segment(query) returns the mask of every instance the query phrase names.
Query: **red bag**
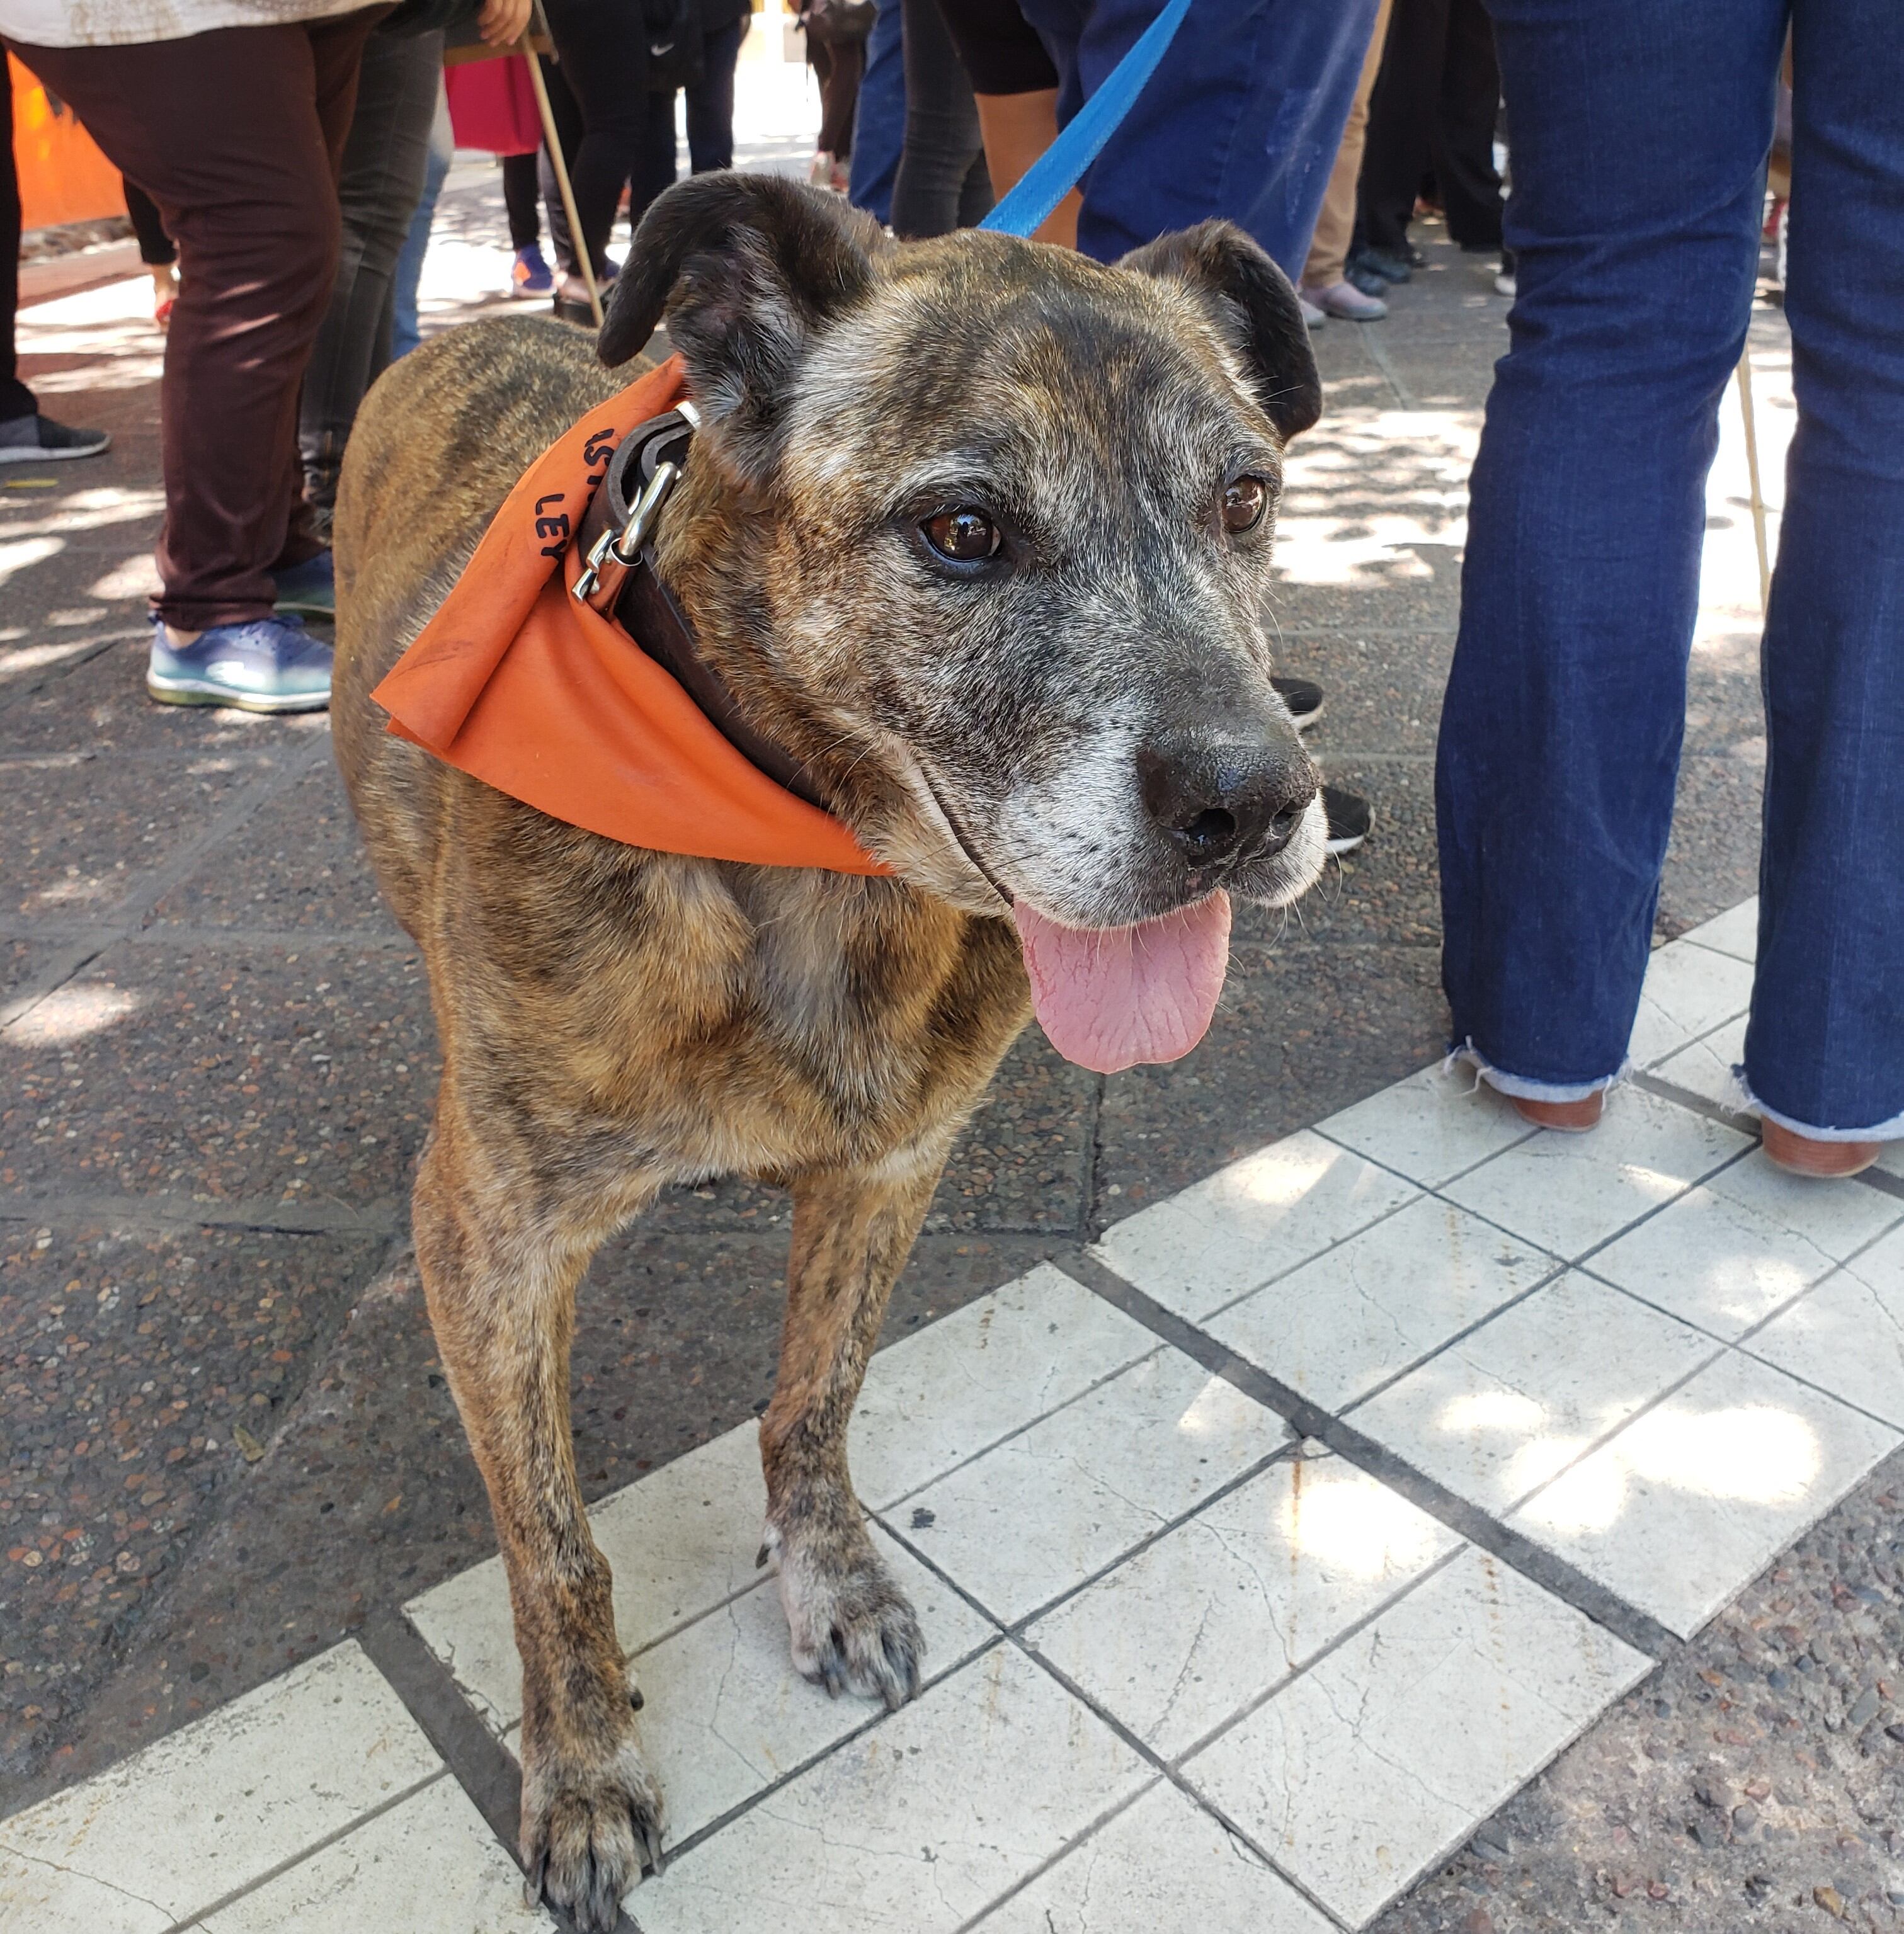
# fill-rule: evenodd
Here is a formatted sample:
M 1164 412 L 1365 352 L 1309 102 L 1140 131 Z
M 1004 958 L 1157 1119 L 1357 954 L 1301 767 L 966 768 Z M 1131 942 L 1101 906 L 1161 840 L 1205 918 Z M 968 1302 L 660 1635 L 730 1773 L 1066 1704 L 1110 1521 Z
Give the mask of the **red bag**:
M 523 56 L 465 62 L 445 68 L 444 79 L 456 146 L 508 155 L 533 152 L 541 145 L 542 130 L 535 95 Z

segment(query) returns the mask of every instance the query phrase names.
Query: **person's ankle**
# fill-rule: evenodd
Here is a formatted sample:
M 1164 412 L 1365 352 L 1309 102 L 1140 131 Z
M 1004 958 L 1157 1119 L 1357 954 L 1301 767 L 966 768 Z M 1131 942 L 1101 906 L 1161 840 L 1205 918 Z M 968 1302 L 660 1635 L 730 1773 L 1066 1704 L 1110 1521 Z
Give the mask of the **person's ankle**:
M 1762 1147 L 1768 1160 L 1788 1173 L 1822 1179 L 1848 1178 L 1875 1164 L 1882 1149 L 1878 1140 L 1827 1139 L 1812 1137 L 1788 1128 L 1768 1117 L 1761 1117 Z
M 174 625 L 168 621 L 164 625 L 167 644 L 172 650 L 185 649 L 197 641 L 203 634 L 202 629 L 185 629 Z

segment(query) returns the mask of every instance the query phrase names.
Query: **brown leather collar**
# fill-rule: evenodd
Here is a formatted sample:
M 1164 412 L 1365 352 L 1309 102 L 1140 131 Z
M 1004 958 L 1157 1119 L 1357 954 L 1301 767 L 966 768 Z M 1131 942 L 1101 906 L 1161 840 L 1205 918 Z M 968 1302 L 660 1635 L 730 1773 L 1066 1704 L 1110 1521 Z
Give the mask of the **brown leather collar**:
M 809 770 L 791 753 L 750 725 L 721 676 L 700 655 L 690 622 L 658 573 L 651 538 L 646 539 L 613 592 L 609 613 L 640 649 L 668 670 L 722 736 L 755 768 L 811 806 L 832 811 Z M 583 557 L 590 556 L 602 535 L 624 529 L 640 496 L 664 462 L 685 467 L 693 426 L 680 411 L 672 411 L 631 431 L 619 443 L 585 516 L 578 540 Z

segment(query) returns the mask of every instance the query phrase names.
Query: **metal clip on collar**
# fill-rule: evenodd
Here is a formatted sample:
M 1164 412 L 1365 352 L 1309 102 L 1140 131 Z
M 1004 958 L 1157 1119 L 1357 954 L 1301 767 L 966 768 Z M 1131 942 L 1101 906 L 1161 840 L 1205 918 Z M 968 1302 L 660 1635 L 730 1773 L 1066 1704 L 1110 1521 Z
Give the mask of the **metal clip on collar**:
M 593 543 L 572 590 L 576 598 L 604 613 L 612 610 L 628 574 L 637 564 L 657 516 L 685 468 L 688 438 L 700 425 L 694 404 L 684 401 L 667 416 L 633 432 L 625 442 L 626 457 L 619 450 L 601 487 L 609 496 L 610 510 L 626 487 L 626 471 L 633 468 L 646 477 L 618 529 L 612 523 Z

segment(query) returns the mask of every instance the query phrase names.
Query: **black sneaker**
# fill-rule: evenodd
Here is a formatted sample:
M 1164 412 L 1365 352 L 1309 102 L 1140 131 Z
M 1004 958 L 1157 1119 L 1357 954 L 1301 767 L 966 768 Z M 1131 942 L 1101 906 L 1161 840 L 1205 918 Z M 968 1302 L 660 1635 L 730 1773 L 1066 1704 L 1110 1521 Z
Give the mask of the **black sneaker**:
M 1273 677 L 1270 682 L 1291 712 L 1293 724 L 1299 732 L 1307 731 L 1321 717 L 1324 709 L 1324 695 L 1321 686 L 1311 681 L 1297 678 Z
M 1375 276 L 1390 284 L 1404 284 L 1411 279 L 1414 265 L 1402 255 L 1364 247 L 1351 258 L 1350 279 L 1357 281 L 1357 274 Z
M 1327 852 L 1338 857 L 1355 850 L 1364 842 L 1373 824 L 1370 802 L 1363 797 L 1326 784 L 1320 789 L 1327 818 Z
M 72 428 L 43 415 L 34 414 L 0 421 L 0 464 L 39 462 L 89 457 L 102 453 L 110 446 L 110 435 L 103 431 Z

